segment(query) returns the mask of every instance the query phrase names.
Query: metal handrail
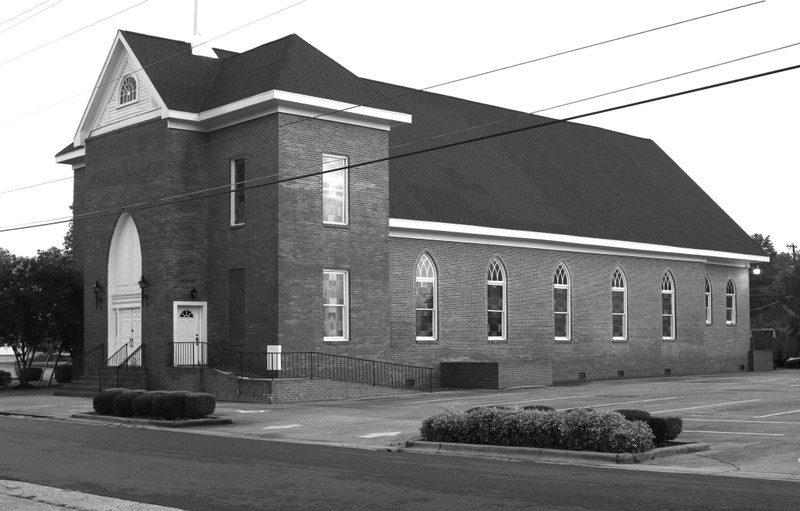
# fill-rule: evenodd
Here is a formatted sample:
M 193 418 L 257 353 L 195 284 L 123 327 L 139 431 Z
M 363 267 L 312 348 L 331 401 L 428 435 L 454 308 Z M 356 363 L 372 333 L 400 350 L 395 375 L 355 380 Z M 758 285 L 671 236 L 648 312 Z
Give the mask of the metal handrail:
M 113 366 L 113 373 L 111 378 L 103 378 L 103 372 L 110 373 L 111 365 L 106 368 L 101 368 L 98 375 L 99 381 L 99 387 L 101 391 L 108 382 L 116 378 L 116 383 L 115 387 L 119 387 L 121 382 L 130 378 L 120 378 L 120 371 L 124 369 L 126 373 L 130 370 L 139 371 L 143 366 L 145 349 L 145 344 L 141 343 L 130 355 L 126 356 L 124 360 L 115 366 Z M 118 354 L 122 349 L 121 347 L 112 358 Z M 122 347 L 126 349 L 127 345 Z
M 203 342 L 178 342 L 170 343 L 172 354 L 170 361 L 175 366 L 206 366 L 226 371 L 243 377 L 260 378 L 322 378 L 396 388 L 405 388 L 431 392 L 433 381 L 433 368 L 356 358 L 320 352 L 285 352 L 281 353 L 263 352 L 244 352 Z
M 106 344 L 101 344 L 84 353 L 84 373 L 89 373 L 103 364 L 108 362 L 104 355 L 106 348 Z

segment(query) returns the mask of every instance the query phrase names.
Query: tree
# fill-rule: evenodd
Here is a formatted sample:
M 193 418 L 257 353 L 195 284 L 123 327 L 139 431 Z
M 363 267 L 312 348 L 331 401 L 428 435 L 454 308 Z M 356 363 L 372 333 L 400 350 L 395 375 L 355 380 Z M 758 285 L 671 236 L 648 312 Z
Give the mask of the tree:
M 82 314 L 82 302 L 80 277 L 71 267 L 71 258 L 60 249 L 53 247 L 44 251 L 39 251 L 36 257 L 18 257 L 0 248 L 0 345 L 11 347 L 14 353 L 21 387 L 29 387 L 28 374 L 35 354 L 46 346 L 59 343 L 68 349 L 71 338 L 80 327 Z

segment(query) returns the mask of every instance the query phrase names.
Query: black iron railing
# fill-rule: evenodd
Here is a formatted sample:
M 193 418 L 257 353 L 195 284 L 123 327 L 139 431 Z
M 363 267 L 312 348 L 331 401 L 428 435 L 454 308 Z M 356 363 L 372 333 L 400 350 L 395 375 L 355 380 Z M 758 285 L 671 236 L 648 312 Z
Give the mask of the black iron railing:
M 106 352 L 106 345 L 102 344 L 84 353 L 84 373 L 88 374 L 99 367 L 107 363 Z
M 144 362 L 145 344 L 143 343 L 117 365 L 112 365 L 112 359 L 123 350 L 119 350 L 109 360 L 108 366 L 99 368 L 99 387 L 101 391 L 105 388 L 114 387 L 120 387 L 124 385 L 135 378 L 144 371 Z M 123 347 L 127 351 L 127 347 Z
M 432 392 L 432 368 L 406 365 L 317 352 L 286 352 L 282 353 L 242 352 L 202 342 L 170 343 L 172 350 L 171 360 L 174 366 L 206 366 L 250 378 L 322 378 L 396 388 L 404 388 Z

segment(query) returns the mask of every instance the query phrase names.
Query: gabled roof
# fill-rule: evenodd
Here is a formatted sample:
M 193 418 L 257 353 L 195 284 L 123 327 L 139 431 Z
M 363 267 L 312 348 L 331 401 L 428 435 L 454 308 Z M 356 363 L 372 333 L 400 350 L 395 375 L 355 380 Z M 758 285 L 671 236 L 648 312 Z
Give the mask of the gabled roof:
M 765 255 L 749 236 L 675 163 L 653 141 L 572 122 L 566 122 L 390 161 L 390 216 L 394 218 L 556 234 L 761 256 Z M 413 124 L 394 127 L 390 133 L 391 157 L 423 149 L 553 120 L 438 94 L 372 81 L 371 85 L 413 116 Z M 448 137 L 438 135 L 464 130 Z
M 222 59 L 193 55 L 189 43 L 124 31 L 120 31 L 169 109 L 190 112 L 205 111 L 273 90 L 279 90 L 361 105 L 372 105 L 383 98 L 362 80 L 298 36 L 293 34 L 241 53 L 214 50 Z

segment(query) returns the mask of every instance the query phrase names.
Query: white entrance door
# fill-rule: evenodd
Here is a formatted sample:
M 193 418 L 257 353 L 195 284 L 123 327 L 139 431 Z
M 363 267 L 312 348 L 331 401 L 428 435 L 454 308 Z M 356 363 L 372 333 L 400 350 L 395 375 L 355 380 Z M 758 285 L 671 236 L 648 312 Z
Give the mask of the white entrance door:
M 206 349 L 205 340 L 202 335 L 202 314 L 203 310 L 201 306 L 182 305 L 177 308 L 177 313 L 175 333 L 174 365 L 206 365 Z
M 113 345 L 109 345 L 109 358 L 120 350 L 121 348 L 126 347 L 127 349 L 122 351 L 121 354 L 129 355 L 141 345 L 141 307 L 132 307 L 128 308 L 119 308 L 115 309 L 115 335 Z M 109 360 L 109 365 L 116 365 L 122 362 L 125 358 L 118 360 Z

